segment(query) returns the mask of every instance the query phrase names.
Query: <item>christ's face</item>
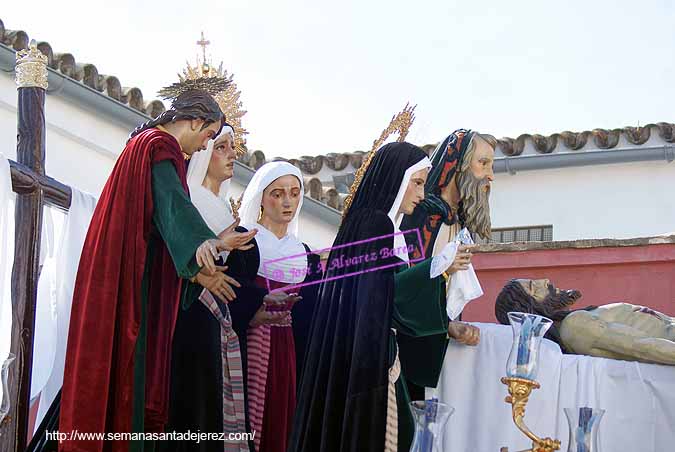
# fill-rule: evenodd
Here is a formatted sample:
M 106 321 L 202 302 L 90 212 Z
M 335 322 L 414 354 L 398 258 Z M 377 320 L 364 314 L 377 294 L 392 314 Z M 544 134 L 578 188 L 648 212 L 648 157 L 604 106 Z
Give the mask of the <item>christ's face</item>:
M 548 279 L 518 279 L 517 281 L 526 292 L 538 302 L 542 302 L 551 293 L 558 293 L 561 291 L 552 285 Z
M 412 214 L 415 208 L 424 198 L 424 188 L 429 171 L 427 167 L 412 174 L 398 212 L 408 215 Z
M 263 192 L 262 203 L 264 218 L 274 223 L 281 224 L 287 224 L 291 222 L 294 217 L 303 194 L 300 182 L 296 176 L 290 175 L 286 175 L 277 179 L 268 186 Z
M 216 180 L 223 181 L 233 177 L 234 163 L 236 159 L 236 153 L 234 149 L 233 140 L 230 133 L 224 133 L 215 140 L 211 157 L 208 168 L 208 176 Z
M 576 301 L 581 298 L 581 293 L 577 290 L 561 290 L 554 285 L 549 279 L 518 279 L 517 281 L 527 294 L 531 296 L 536 303 L 554 304 L 554 306 L 565 307 L 571 306 Z

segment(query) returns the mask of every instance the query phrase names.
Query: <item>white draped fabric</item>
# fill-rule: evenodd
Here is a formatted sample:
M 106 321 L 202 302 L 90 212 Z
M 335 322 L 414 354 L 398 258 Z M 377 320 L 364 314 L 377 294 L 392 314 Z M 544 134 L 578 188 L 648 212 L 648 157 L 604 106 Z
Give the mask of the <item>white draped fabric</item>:
M 675 367 L 646 364 L 575 355 L 563 355 L 556 343 L 544 339 L 541 349 L 538 381 L 542 388 L 533 391 L 526 409 L 525 422 L 535 434 L 562 440 L 562 451 L 567 451 L 568 435 L 567 421 L 562 409 L 585 406 L 607 410 L 598 428 L 601 451 L 629 451 L 652 452 L 672 450 L 675 439 Z M 478 347 L 461 346 L 454 343 L 449 344 L 437 393 L 439 400 L 456 408 L 446 431 L 443 450 L 449 452 L 494 452 L 506 445 L 511 452 L 532 447 L 526 437 L 518 431 L 511 419 L 511 406 L 504 402 L 508 389 L 499 381 L 505 374 L 505 368 L 512 341 L 511 327 L 493 324 L 474 324 L 481 328 L 481 341 Z
M 15 196 L 12 190 L 10 167 L 7 159 L 0 152 L 0 368 L 10 353 L 12 322 L 11 287 L 11 275 L 14 258 L 14 205 Z M 0 380 L 0 403 L 2 402 L 3 390 L 2 383 Z
M 58 212 L 52 213 L 52 209 L 44 207 L 41 235 L 40 262 L 41 268 L 38 283 L 35 327 L 30 399 L 32 400 L 40 393 L 47 381 L 52 370 L 56 353 L 57 319 L 56 278 L 54 235 L 55 231 L 55 216 L 57 225 L 60 216 Z
M 73 188 L 71 205 L 63 226 L 53 257 L 46 259 L 38 285 L 38 300 L 36 320 L 36 337 L 31 390 L 32 397 L 40 393 L 40 402 L 35 427 L 37 428 L 62 386 L 71 307 L 75 280 L 84 242 L 97 200 L 91 195 Z
M 187 176 L 187 180 L 190 191 L 190 197 L 192 202 L 200 213 L 209 228 L 216 234 L 220 233 L 235 221 L 232 212 L 228 196 L 231 180 L 227 179 L 220 184 L 218 196 L 202 185 L 207 174 L 212 154 L 214 150 L 214 141 L 210 140 L 207 149 L 193 154 L 188 167 Z

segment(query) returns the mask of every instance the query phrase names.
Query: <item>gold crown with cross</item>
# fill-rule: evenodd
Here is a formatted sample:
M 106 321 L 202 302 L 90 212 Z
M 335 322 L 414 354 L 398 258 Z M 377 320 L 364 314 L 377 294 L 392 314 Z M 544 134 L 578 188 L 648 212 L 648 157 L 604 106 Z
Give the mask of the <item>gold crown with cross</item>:
M 206 56 L 206 47 L 212 43 L 204 38 L 204 32 L 201 32 L 201 38 L 196 44 L 201 47 L 202 56 L 197 55 L 195 64 L 191 65 L 188 61 L 182 72 L 178 74 L 179 82 L 163 89 L 158 93 L 166 98 L 174 98 L 181 93 L 189 89 L 199 89 L 209 92 L 216 100 L 225 116 L 227 123 L 234 129 L 234 146 L 238 155 L 246 154 L 245 137 L 249 132 L 242 126 L 242 117 L 247 113 L 240 99 L 241 92 L 233 80 L 233 74 L 228 74 L 227 70 L 223 69 L 223 62 L 217 68 L 211 63 L 211 59 Z

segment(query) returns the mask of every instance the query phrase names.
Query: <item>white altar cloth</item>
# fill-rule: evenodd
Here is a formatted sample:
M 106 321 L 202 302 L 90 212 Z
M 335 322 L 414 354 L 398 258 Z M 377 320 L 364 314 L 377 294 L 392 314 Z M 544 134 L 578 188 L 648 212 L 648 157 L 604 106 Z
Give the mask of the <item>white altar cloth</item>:
M 562 451 L 567 451 L 568 433 L 567 421 L 563 409 L 585 406 L 607 410 L 598 428 L 601 452 L 655 452 L 675 450 L 675 366 L 665 366 L 572 355 L 563 355 L 557 344 L 544 339 L 541 348 L 538 380 L 542 387 L 533 391 L 526 409 L 525 422 L 533 432 L 541 437 L 552 437 L 562 441 Z M 501 383 L 512 342 L 511 326 L 476 323 L 481 329 L 481 342 L 476 348 L 451 343 L 448 348 L 437 392 L 440 401 L 450 405 L 456 409 L 449 421 L 444 440 L 444 452 L 498 452 L 501 446 L 507 446 L 511 452 L 531 447 L 531 442 L 516 428 L 511 419 L 511 406 L 503 401 L 507 394 L 507 387 Z

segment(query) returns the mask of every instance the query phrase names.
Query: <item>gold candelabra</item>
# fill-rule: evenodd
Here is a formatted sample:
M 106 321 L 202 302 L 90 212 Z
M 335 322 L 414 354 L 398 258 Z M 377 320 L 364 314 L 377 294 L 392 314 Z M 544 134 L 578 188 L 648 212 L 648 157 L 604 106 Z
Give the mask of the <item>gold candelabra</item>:
M 526 425 L 524 421 L 525 412 L 525 408 L 528 402 L 532 390 L 540 388 L 540 384 L 536 381 L 522 378 L 508 377 L 503 377 L 500 381 L 508 387 L 509 396 L 505 397 L 505 402 L 512 405 L 512 417 L 514 422 L 520 431 L 524 433 L 532 442 L 532 448 L 521 451 L 519 452 L 553 452 L 559 450 L 561 445 L 560 441 L 550 438 L 541 438 L 533 433 Z M 508 452 L 508 449 L 502 448 L 502 450 Z

